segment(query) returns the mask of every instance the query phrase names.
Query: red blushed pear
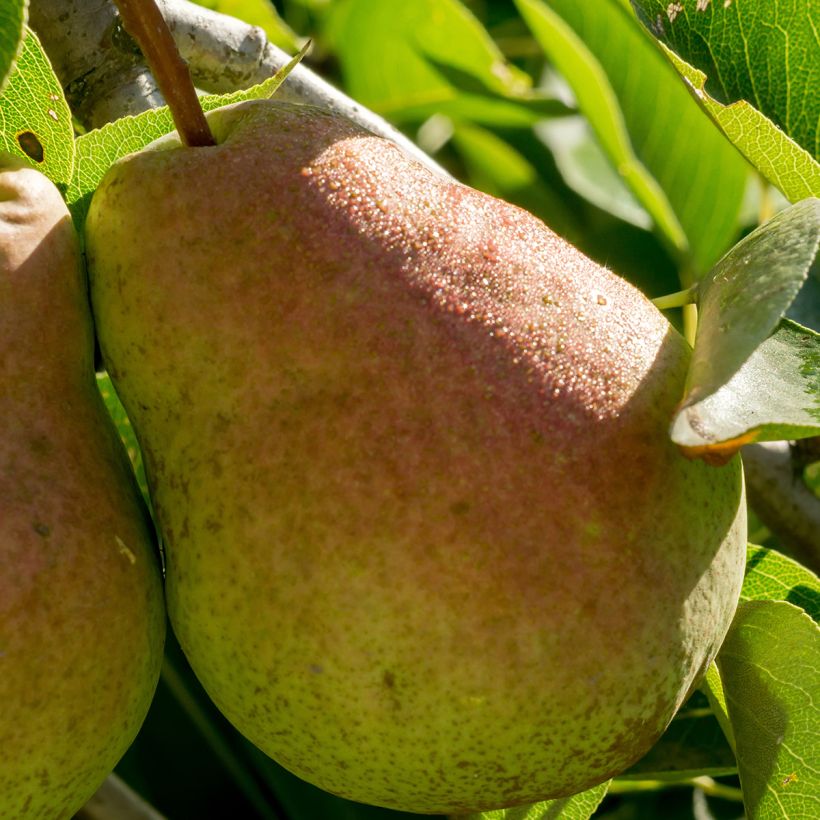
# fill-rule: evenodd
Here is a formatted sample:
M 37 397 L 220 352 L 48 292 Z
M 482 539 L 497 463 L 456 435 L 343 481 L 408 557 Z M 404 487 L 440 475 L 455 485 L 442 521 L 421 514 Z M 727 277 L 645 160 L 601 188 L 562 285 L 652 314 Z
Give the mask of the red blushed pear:
M 168 138 L 113 165 L 93 198 L 86 230 L 92 297 L 103 355 L 144 447 L 153 500 L 168 551 L 167 592 L 172 623 L 192 666 L 217 705 L 248 738 L 290 770 L 329 791 L 360 801 L 417 812 L 457 813 L 562 796 L 587 788 L 623 770 L 650 749 L 718 650 L 737 604 L 745 553 L 745 509 L 740 462 L 716 469 L 681 458 L 666 432 L 686 375 L 689 347 L 635 288 L 589 260 L 526 212 L 429 172 L 391 143 L 323 110 L 256 100 L 209 115 L 217 146 L 189 149 Z
M 159 676 L 165 626 L 160 573 L 145 512 L 122 447 L 95 385 L 92 323 L 75 233 L 66 207 L 55 186 L 39 172 L 7 156 L 0 156 L 0 819 L 9 820 L 70 818 L 93 794 L 134 739 L 147 711 Z

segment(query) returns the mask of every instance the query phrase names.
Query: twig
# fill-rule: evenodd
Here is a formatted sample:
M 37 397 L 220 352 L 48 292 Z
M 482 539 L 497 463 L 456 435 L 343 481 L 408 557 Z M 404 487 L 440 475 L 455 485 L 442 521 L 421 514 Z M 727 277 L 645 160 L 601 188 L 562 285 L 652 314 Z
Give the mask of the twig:
M 742 450 L 749 500 L 755 511 L 763 522 L 780 540 L 785 550 L 816 573 L 820 573 L 820 501 L 808 488 L 795 470 L 788 442 L 765 442 L 746 446 Z
M 181 57 L 167 24 L 154 0 L 115 0 L 126 29 L 139 44 L 171 112 L 178 133 L 183 143 L 189 147 L 215 145 L 215 141 L 198 100 L 187 65 Z

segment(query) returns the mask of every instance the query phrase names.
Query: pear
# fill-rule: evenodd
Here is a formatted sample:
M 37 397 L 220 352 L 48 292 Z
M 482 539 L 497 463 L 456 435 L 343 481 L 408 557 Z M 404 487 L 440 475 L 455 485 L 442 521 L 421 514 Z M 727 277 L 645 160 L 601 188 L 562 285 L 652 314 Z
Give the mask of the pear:
M 7 156 L 0 161 L 0 547 L 0 819 L 69 818 L 91 797 L 133 740 L 145 716 L 158 679 L 165 629 L 161 581 L 148 521 L 122 447 L 95 385 L 92 320 L 76 236 L 66 207 L 56 187 L 39 172 Z
M 716 653 L 737 605 L 745 552 L 745 507 L 739 459 L 720 469 L 684 460 L 669 440 L 667 427 L 683 388 L 690 349 L 661 314 L 631 285 L 586 258 L 530 214 L 428 171 L 391 143 L 322 110 L 267 100 L 242 103 L 210 114 L 217 146 L 188 149 L 171 137 L 114 164 L 94 195 L 86 227 L 92 298 L 102 353 L 144 449 L 152 498 L 167 548 L 167 595 L 171 622 L 196 673 L 219 708 L 251 741 L 296 775 L 351 799 L 414 812 L 459 813 L 573 794 L 621 771 L 650 749 Z

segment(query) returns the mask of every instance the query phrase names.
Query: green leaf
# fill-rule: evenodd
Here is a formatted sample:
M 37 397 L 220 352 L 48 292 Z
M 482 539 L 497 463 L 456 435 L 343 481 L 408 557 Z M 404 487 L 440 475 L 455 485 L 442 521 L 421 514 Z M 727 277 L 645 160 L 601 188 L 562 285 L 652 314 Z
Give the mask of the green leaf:
M 712 662 L 709 666 L 700 684 L 699 688 L 706 696 L 715 717 L 722 729 L 725 738 L 734 752 L 735 746 L 734 733 L 729 716 L 723 684 L 720 673 L 716 663 Z
M 743 445 L 755 441 L 772 441 L 810 437 L 820 433 L 820 335 L 784 318 L 770 337 L 764 341 L 728 382 L 714 393 L 699 401 L 685 406 L 672 422 L 671 437 L 690 457 L 701 457 L 710 462 L 723 463 Z
M 27 17 L 27 0 L 5 0 L 0 9 L 0 92 L 5 87 L 5 83 L 20 50 L 24 32 L 24 28 Z
M 139 488 L 150 510 L 150 500 L 146 476 L 141 451 L 134 430 L 123 406 L 107 373 L 98 373 L 96 377 L 97 387 L 102 397 L 109 415 L 112 419 L 129 458 L 136 477 Z
M 768 600 L 785 601 L 801 608 L 816 622 L 820 623 L 820 579 L 803 565 L 776 551 L 749 544 L 747 555 L 746 572 L 741 594 L 741 601 L 758 600 Z
M 619 780 L 661 780 L 673 782 L 699 776 L 717 777 L 736 773 L 737 767 L 732 749 L 726 740 L 723 730 L 711 709 L 707 707 L 698 708 L 686 705 L 679 711 L 661 738 L 643 758 L 619 776 Z
M 725 104 L 748 101 L 813 156 L 820 156 L 820 95 L 816 92 L 820 85 L 820 49 L 818 43 L 816 8 L 812 11 L 812 0 L 782 0 L 759 3 L 688 0 L 671 3 L 666 0 L 633 0 L 642 20 L 659 38 L 690 64 L 707 75 L 707 90 L 711 97 Z
M 699 321 L 694 351 L 688 379 L 686 404 L 701 400 L 723 386 L 758 346 L 769 336 L 805 281 L 820 246 L 820 199 L 808 199 L 782 211 L 743 239 L 717 263 L 700 285 L 698 301 Z
M 807 820 L 820 816 L 820 735 L 817 731 L 817 705 L 820 701 L 820 629 L 802 610 L 788 603 L 771 601 L 749 601 L 741 604 L 717 659 L 725 689 L 728 709 L 734 732 L 738 765 L 747 816 L 752 820 Z
M 609 781 L 570 797 L 542 802 L 533 805 L 488 811 L 478 814 L 464 816 L 464 820 L 588 820 L 593 814 L 607 793 L 609 786 Z
M 820 400 L 817 395 L 820 361 L 820 337 L 812 331 L 787 320 L 778 323 L 807 278 L 820 246 L 820 200 L 809 199 L 785 209 L 736 245 L 712 270 L 699 289 L 700 318 L 684 401 L 672 425 L 672 439 L 691 455 L 720 459 L 748 441 L 798 438 L 814 434 L 820 423 Z
M 0 149 L 26 159 L 64 191 L 71 178 L 74 159 L 74 136 L 71 115 L 60 84 L 36 35 L 27 29 L 19 57 L 10 75 L 0 100 Z
M 530 77 L 509 64 L 476 18 L 457 0 L 417 0 L 411 3 L 386 3 L 381 0 L 344 0 L 332 5 L 327 33 L 339 58 L 348 93 L 366 106 L 395 121 L 417 121 L 435 113 L 497 125 L 530 126 L 545 114 L 565 112 L 566 106 L 533 94 Z
M 706 272 L 732 241 L 748 174 L 746 165 L 694 101 L 678 75 L 628 9 L 620 0 L 601 0 L 593 4 L 567 0 L 516 0 L 517 6 L 550 60 L 565 77 L 609 158 L 670 245 L 682 253 L 689 251 L 689 277 L 696 278 Z
M 668 57 L 687 82 L 694 97 L 726 137 L 771 184 L 778 188 L 791 203 L 807 198 L 820 196 L 820 164 L 807 152 L 746 101 L 740 101 L 726 106 L 710 97 L 704 90 L 705 74 L 690 66 L 671 51 L 665 49 Z
M 652 229 L 652 219 L 635 197 L 608 159 L 587 120 L 579 116 L 561 118 L 544 119 L 535 126 L 535 131 L 539 138 L 551 151 L 557 167 L 568 187 L 598 207 L 627 222 L 645 230 Z

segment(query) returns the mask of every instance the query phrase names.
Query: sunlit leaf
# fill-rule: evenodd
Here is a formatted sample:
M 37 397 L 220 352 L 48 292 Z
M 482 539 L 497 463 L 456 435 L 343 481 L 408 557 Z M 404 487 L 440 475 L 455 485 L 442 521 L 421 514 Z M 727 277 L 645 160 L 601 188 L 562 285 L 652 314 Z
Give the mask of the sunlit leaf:
M 817 730 L 817 705 L 820 701 L 820 629 L 801 609 L 786 602 L 748 601 L 741 605 L 717 659 L 725 689 L 727 705 L 734 732 L 738 765 L 747 816 L 752 820 L 794 820 L 820 817 L 820 734 Z
M 62 88 L 36 36 L 29 29 L 23 42 L 21 51 L 0 99 L 0 149 L 25 159 L 64 190 L 71 179 L 74 156 L 74 135 L 71 114 L 63 94 Z
M 741 594 L 741 601 L 756 600 L 776 600 L 788 602 L 803 609 L 816 622 L 820 622 L 820 579 L 806 567 L 794 560 L 774 550 L 752 545 L 748 548 L 745 577 Z
M 279 15 L 273 3 L 268 0 L 194 0 L 197 4 L 226 15 L 238 18 L 252 25 L 258 26 L 263 29 L 268 40 L 275 45 L 289 52 L 296 50 L 301 46 L 300 38 L 296 35 Z
M 542 120 L 535 127 L 535 132 L 550 149 L 563 179 L 571 189 L 598 207 L 631 224 L 644 229 L 652 228 L 652 218 L 640 204 L 606 156 L 587 120 L 578 116 Z
M 749 102 L 811 155 L 820 156 L 820 136 L 817 131 L 820 120 L 820 61 L 816 9 L 811 0 L 771 0 L 762 3 L 718 0 L 679 0 L 673 4 L 665 0 L 632 0 L 641 17 L 654 34 L 690 64 L 707 75 L 706 91 L 711 97 L 725 105 L 744 100 Z
M 667 50 L 670 59 L 687 82 L 695 98 L 729 140 L 768 181 L 778 188 L 789 201 L 794 202 L 810 197 L 820 197 L 820 164 L 805 150 L 749 103 L 743 100 L 726 106 L 710 97 L 704 89 L 705 75 L 687 64 L 673 53 Z

